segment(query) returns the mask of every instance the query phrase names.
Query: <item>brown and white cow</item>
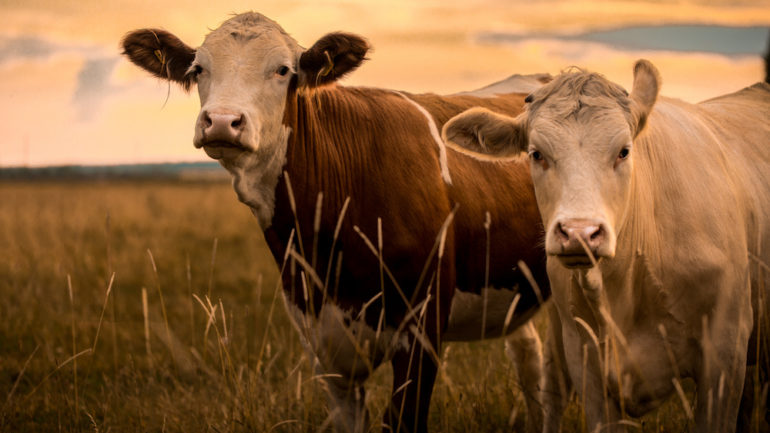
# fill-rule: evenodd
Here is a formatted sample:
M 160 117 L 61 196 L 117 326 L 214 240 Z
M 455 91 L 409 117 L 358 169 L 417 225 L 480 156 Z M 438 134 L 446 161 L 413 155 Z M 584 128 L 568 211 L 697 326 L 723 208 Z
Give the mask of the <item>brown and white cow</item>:
M 697 385 L 697 401 L 693 417 L 696 432 L 725 432 L 735 430 L 747 362 L 757 362 L 756 342 L 749 347 L 750 336 L 758 331 L 757 318 L 763 316 L 767 273 L 770 251 L 770 84 L 760 83 L 737 92 L 695 104 L 657 96 L 661 83 L 656 67 L 643 59 L 636 63 L 631 94 L 598 74 L 578 70 L 564 73 L 530 95 L 527 110 L 515 119 L 477 107 L 450 120 L 443 129 L 444 138 L 473 152 L 505 158 L 527 150 L 538 203 L 546 233 L 547 267 L 558 317 L 569 379 L 583 398 L 589 431 L 614 431 L 626 429 L 625 414 L 636 416 L 646 413 L 675 392 L 682 394 L 680 378 L 692 377 Z M 549 416 L 547 431 L 558 429 L 558 409 Z
M 130 61 L 161 78 L 199 89 L 201 109 L 195 128 L 194 144 L 230 171 L 238 198 L 251 208 L 281 269 L 286 303 L 306 346 L 316 357 L 318 370 L 326 375 L 338 429 L 348 431 L 367 430 L 363 382 L 380 363 L 390 359 L 394 372 L 392 401 L 383 421 L 389 431 L 424 431 L 441 342 L 500 336 L 518 328 L 519 371 L 530 399 L 537 390 L 540 371 L 540 342 L 528 320 L 549 293 L 541 228 L 527 163 L 517 162 L 504 164 L 483 162 L 446 149 L 438 133 L 446 120 L 468 108 L 479 105 L 514 115 L 522 110 L 526 93 L 480 96 L 468 94 L 450 96 L 416 95 L 385 89 L 340 87 L 334 81 L 359 66 L 370 46 L 359 36 L 340 33 L 327 34 L 308 49 L 301 48 L 278 24 L 257 13 L 245 13 L 231 18 L 207 36 L 201 47 L 193 49 L 165 30 L 145 29 L 129 33 L 122 43 Z M 520 260 L 528 266 L 541 291 L 533 290 L 523 269 L 514 269 Z M 538 423 L 538 406 L 532 406 L 531 420 Z

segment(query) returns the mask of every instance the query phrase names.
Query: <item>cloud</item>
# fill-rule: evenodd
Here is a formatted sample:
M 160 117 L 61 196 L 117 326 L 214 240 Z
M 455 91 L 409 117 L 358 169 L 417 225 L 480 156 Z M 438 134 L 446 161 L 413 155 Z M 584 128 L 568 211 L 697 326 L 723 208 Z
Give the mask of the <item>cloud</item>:
M 118 56 L 106 54 L 105 48 L 97 45 L 90 45 L 62 42 L 55 42 L 34 36 L 6 37 L 0 36 L 0 66 L 18 61 L 47 62 L 60 55 L 68 55 L 83 59 L 83 65 L 76 77 L 75 91 L 72 96 L 72 103 L 76 108 L 78 121 L 91 121 L 99 111 L 106 96 L 113 92 L 118 91 L 119 87 L 112 85 L 110 79 L 118 60 Z
M 768 38 L 768 27 L 745 27 L 708 25 L 654 25 L 652 26 L 631 26 L 569 34 L 550 32 L 531 33 L 527 34 L 496 32 L 483 32 L 478 35 L 479 41 L 491 43 L 516 43 L 532 39 L 557 41 L 561 43 L 584 42 L 604 45 L 618 50 L 631 51 L 667 51 L 712 53 L 730 57 L 761 54 L 766 50 Z
M 78 120 L 83 121 L 92 120 L 95 114 L 98 113 L 106 96 L 119 89 L 110 83 L 110 78 L 115 67 L 118 61 L 118 57 L 113 57 L 98 57 L 87 59 L 77 76 L 77 80 L 76 89 L 73 95 L 73 102 L 76 106 L 78 111 Z
M 16 60 L 22 60 L 45 61 L 58 54 L 72 54 L 91 55 L 103 51 L 101 47 L 94 45 L 89 45 L 73 43 L 59 43 L 36 36 L 15 36 L 13 37 L 0 35 L 0 65 L 6 64 Z
M 0 38 L 0 64 L 15 59 L 44 59 L 49 57 L 56 51 L 60 49 L 59 45 L 34 37 L 19 37 L 15 38 Z

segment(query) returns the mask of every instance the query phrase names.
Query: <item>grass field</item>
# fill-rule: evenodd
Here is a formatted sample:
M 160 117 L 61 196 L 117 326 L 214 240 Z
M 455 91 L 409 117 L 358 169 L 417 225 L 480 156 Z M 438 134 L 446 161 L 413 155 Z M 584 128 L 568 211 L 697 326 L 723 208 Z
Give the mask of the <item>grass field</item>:
M 49 182 L 5 182 L 0 185 L 0 432 L 135 432 L 266 432 L 323 431 L 329 426 L 324 391 L 285 314 L 277 283 L 278 271 L 252 214 L 238 202 L 229 184 L 162 181 L 74 181 L 61 183 Z M 436 432 L 487 432 L 522 431 L 525 420 L 524 406 L 513 369 L 504 353 L 501 339 L 479 343 L 446 345 L 430 413 L 429 427 Z M 677 399 L 644 419 L 644 431 L 686 431 L 687 422 Z M 367 403 L 374 420 L 379 420 L 390 397 L 390 367 L 384 365 L 367 384 Z M 573 402 L 564 421 L 565 431 L 580 431 L 580 410 Z
M 316 431 L 325 425 L 327 414 L 324 392 L 286 316 L 281 298 L 276 299 L 277 268 L 250 211 L 237 201 L 229 183 L 119 182 L 0 183 L 0 431 L 258 431 Z M 512 369 L 499 341 L 447 346 L 431 413 L 431 426 L 437 431 L 505 431 L 524 422 L 524 411 Z M 368 403 L 374 419 L 380 419 L 390 390 L 389 366 L 380 369 L 368 384 Z

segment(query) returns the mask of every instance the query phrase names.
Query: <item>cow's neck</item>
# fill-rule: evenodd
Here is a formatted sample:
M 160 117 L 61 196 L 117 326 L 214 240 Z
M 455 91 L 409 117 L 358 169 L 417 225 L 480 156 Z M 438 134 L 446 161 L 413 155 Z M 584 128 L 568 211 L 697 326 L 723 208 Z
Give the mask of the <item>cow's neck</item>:
M 342 208 L 348 198 L 354 200 L 362 196 L 363 175 L 372 164 L 373 152 L 361 143 L 375 143 L 371 114 L 360 114 L 377 106 L 378 102 L 366 97 L 372 92 L 377 93 L 379 89 L 360 89 L 329 86 L 320 89 L 306 90 L 297 89 L 291 85 L 285 106 L 283 125 L 290 132 L 284 154 L 279 156 L 284 162 L 278 171 L 272 192 L 274 198 L 271 223 L 262 225 L 266 239 L 278 264 L 283 262 L 292 231 L 294 231 L 294 243 L 300 254 L 305 253 L 308 263 L 312 258 L 312 249 L 323 251 L 324 236 L 334 232 Z M 316 246 L 314 234 L 317 229 L 322 235 Z M 325 269 L 324 263 L 318 263 L 316 269 Z M 316 222 L 316 214 L 319 210 L 321 217 Z
M 278 214 L 288 210 L 289 200 L 286 183 L 290 184 L 299 220 L 309 222 L 314 219 L 320 192 L 322 195 L 323 214 L 322 224 L 336 224 L 337 215 L 348 197 L 354 199 L 362 194 L 363 176 L 372 165 L 375 152 L 364 144 L 376 142 L 374 121 L 382 121 L 371 117 L 370 110 L 378 104 L 375 98 L 365 98 L 360 94 L 369 90 L 376 93 L 378 89 L 351 89 L 342 87 L 330 86 L 325 88 L 297 91 L 287 102 L 284 123 L 292 131 L 288 142 L 284 172 L 289 176 L 283 176 L 278 186 L 276 213 L 273 223 L 288 216 L 293 220 L 294 215 Z
M 297 92 L 294 100 L 296 117 L 290 125 L 293 132 L 289 143 L 287 157 L 287 170 L 297 199 L 310 208 L 314 207 L 319 192 L 324 192 L 323 204 L 331 209 L 338 209 L 349 195 L 354 194 L 360 185 L 361 175 L 371 164 L 375 149 L 369 148 L 364 144 L 377 142 L 374 121 L 383 124 L 383 119 L 372 118 L 370 111 L 373 107 L 384 111 L 384 107 L 376 107 L 378 102 L 376 97 L 363 98 L 361 93 L 366 91 L 377 92 L 377 89 L 360 89 L 330 86 L 323 88 Z M 287 111 L 293 107 L 291 101 L 287 106 Z

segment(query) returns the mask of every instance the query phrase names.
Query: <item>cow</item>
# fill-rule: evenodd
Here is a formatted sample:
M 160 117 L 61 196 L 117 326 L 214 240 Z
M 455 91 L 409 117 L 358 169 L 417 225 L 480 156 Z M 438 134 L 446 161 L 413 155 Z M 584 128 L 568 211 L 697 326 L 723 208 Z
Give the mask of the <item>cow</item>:
M 237 197 L 253 211 L 282 275 L 283 292 L 289 313 L 326 384 L 337 430 L 358 432 L 370 428 L 362 384 L 377 366 L 389 360 L 393 369 L 392 399 L 383 419 L 385 431 L 426 432 L 428 408 L 443 342 L 474 340 L 511 334 L 523 387 L 530 407 L 530 426 L 542 421 L 536 401 L 542 360 L 540 340 L 529 320 L 550 295 L 540 221 L 528 166 L 521 162 L 503 164 L 479 161 L 446 148 L 439 134 L 444 121 L 468 108 L 480 105 L 513 115 L 522 111 L 526 94 L 550 78 L 545 76 L 511 78 L 528 90 L 514 93 L 505 82 L 480 90 L 479 94 L 415 94 L 387 89 L 339 86 L 336 81 L 361 65 L 370 47 L 361 36 L 330 32 L 305 50 L 275 22 L 255 12 L 234 16 L 207 35 L 202 45 L 195 50 L 164 29 L 142 29 L 128 33 L 122 41 L 123 52 L 132 62 L 156 76 L 189 89 L 197 85 L 201 106 L 192 142 L 229 171 Z
M 448 143 L 480 158 L 521 159 L 522 151 L 527 153 L 545 233 L 548 272 L 556 314 L 555 330 L 570 381 L 583 401 L 588 431 L 624 431 L 634 422 L 625 416 L 642 416 L 670 396 L 679 395 L 696 432 L 734 432 L 746 376 L 747 363 L 767 365 L 758 352 L 766 352 L 767 325 L 758 326 L 767 308 L 764 290 L 770 258 L 770 84 L 762 83 L 696 104 L 658 96 L 661 83 L 659 72 L 648 60 L 635 62 L 631 94 L 601 75 L 578 69 L 568 70 L 529 96 L 526 111 L 515 118 L 483 108 L 473 108 L 448 121 L 441 132 Z M 545 431 L 557 431 L 562 403 L 556 398 L 547 398 Z M 680 382 L 687 376 L 695 381 L 697 402 L 693 411 Z M 544 391 L 546 398 L 561 389 L 551 380 Z

